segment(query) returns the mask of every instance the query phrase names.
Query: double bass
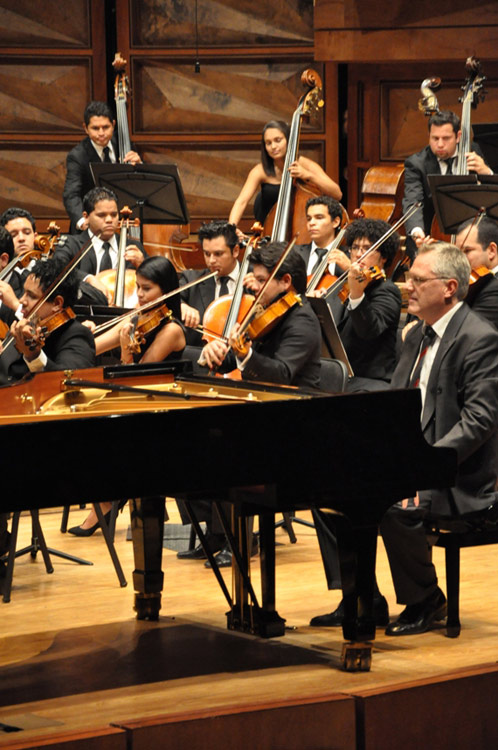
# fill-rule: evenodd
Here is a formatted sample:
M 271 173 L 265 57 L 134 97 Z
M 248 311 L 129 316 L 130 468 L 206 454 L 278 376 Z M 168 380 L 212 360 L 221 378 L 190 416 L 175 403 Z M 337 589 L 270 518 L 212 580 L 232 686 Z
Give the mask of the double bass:
M 321 193 L 316 186 L 292 179 L 289 169 L 298 156 L 299 139 L 302 119 L 319 110 L 324 104 L 322 96 L 322 82 L 320 76 L 313 69 L 307 69 L 302 74 L 301 81 L 308 91 L 302 96 L 293 115 L 290 129 L 284 166 L 277 204 L 270 212 L 265 222 L 264 229 L 264 235 L 271 235 L 271 241 L 287 241 L 289 237 L 298 234 L 300 243 L 309 241 L 306 225 L 305 208 L 306 201 L 310 198 Z

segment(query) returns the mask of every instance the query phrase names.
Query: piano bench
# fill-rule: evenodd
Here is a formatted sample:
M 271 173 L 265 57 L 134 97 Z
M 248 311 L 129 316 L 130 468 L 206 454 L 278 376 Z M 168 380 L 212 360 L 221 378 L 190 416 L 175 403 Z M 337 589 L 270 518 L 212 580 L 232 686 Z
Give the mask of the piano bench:
M 459 517 L 433 517 L 429 515 L 424 521 L 427 537 L 436 537 L 436 540 L 430 539 L 431 544 L 445 549 L 446 584 L 447 591 L 448 611 L 446 629 L 447 637 L 455 638 L 459 636 L 461 628 L 459 616 L 460 549 L 464 548 L 498 543 L 498 519 L 494 519 L 498 509 L 495 505 L 480 513 L 472 513 Z

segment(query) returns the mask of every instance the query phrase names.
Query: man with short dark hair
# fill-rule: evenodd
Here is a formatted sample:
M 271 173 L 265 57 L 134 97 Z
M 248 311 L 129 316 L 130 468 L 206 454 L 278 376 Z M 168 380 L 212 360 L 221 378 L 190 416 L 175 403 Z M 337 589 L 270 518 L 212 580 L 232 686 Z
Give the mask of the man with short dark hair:
M 201 324 L 206 309 L 213 300 L 224 294 L 233 294 L 239 273 L 239 243 L 235 226 L 225 221 L 216 220 L 201 225 L 198 235 L 202 248 L 206 265 L 206 270 L 188 270 L 180 273 L 180 287 L 216 270 L 218 276 L 197 285 L 181 293 L 181 300 L 182 320 L 186 327 L 186 339 L 189 346 L 199 347 L 203 345 L 202 334 L 194 329 Z
M 423 490 L 415 497 L 393 506 L 383 519 L 381 529 L 389 560 L 398 602 L 407 605 L 397 620 L 388 626 L 386 634 L 399 636 L 425 632 L 446 615 L 446 599 L 439 588 L 423 524 L 424 515 L 429 511 L 434 515 L 464 516 L 468 513 L 485 512 L 496 503 L 498 399 L 498 332 L 488 322 L 477 315 L 463 301 L 467 292 L 470 269 L 467 259 L 457 248 L 445 242 L 422 246 L 408 274 L 409 312 L 421 319 L 407 334 L 400 360 L 392 380 L 392 388 L 420 387 L 422 403 L 421 423 L 423 435 L 430 445 L 455 448 L 457 455 L 458 467 L 455 485 L 450 488 Z
M 4 228 L 10 236 L 13 244 L 13 255 L 19 255 L 34 250 L 35 245 L 36 231 L 35 221 L 31 213 L 25 209 L 18 207 L 9 207 L 0 217 L 0 226 Z M 13 313 L 19 310 L 20 306 L 19 300 L 22 294 L 25 279 L 34 263 L 34 258 L 24 267 L 20 265 L 13 269 L 8 278 L 0 281 L 0 294 L 2 298 L 3 319 L 10 324 L 13 320 Z M 10 242 L 6 243 L 10 248 Z
M 455 172 L 458 150 L 461 137 L 460 120 L 452 111 L 443 110 L 431 116 L 428 121 L 429 144 L 423 149 L 405 160 L 405 189 L 403 201 L 403 210 L 404 214 L 414 203 L 421 202 L 424 204 L 405 223 L 406 233 L 419 247 L 430 234 L 434 210 L 428 176 L 432 174 L 450 174 Z M 470 152 L 466 154 L 467 169 L 478 174 L 492 174 L 492 170 L 486 164 L 479 146 L 472 142 Z
M 401 309 L 401 294 L 393 282 L 382 277 L 383 269 L 390 266 L 399 248 L 400 238 L 396 232 L 382 243 L 377 250 L 365 254 L 391 227 L 386 221 L 370 219 L 357 219 L 348 225 L 344 239 L 350 251 L 350 262 L 347 282 L 349 289 L 348 299 L 343 303 L 337 295 L 331 295 L 327 300 L 355 376 L 348 385 L 349 391 L 387 389 L 396 363 L 396 338 Z M 381 272 L 378 278 L 370 279 L 370 270 L 373 266 Z
M 306 203 L 306 219 L 307 229 L 311 239 L 310 243 L 302 245 L 296 245 L 296 249 L 302 256 L 306 264 L 308 278 L 312 275 L 322 259 L 324 252 L 327 251 L 329 260 L 328 271 L 333 275 L 337 274 L 335 264 L 337 264 L 339 273 L 348 269 L 349 259 L 338 249 L 330 250 L 338 229 L 340 227 L 343 213 L 342 207 L 339 202 L 327 195 L 320 195 L 309 199 Z
M 278 319 L 275 325 L 253 343 L 250 339 L 240 339 L 238 335 L 238 323 L 230 336 L 228 344 L 214 339 L 204 347 L 202 357 L 210 368 L 219 368 L 223 371 L 229 371 L 237 367 L 241 370 L 243 379 L 261 380 L 266 382 L 319 388 L 321 334 L 319 322 L 304 295 L 307 282 L 304 261 L 295 248 L 290 251 L 273 279 L 266 284 L 285 248 L 285 243 L 267 243 L 253 251 L 250 258 L 253 268 L 244 281 L 244 286 L 257 294 L 265 287 L 260 303 L 265 309 L 285 296 L 290 300 L 290 305 Z
M 83 203 L 83 215 L 88 223 L 88 228 L 82 233 L 75 235 L 63 236 L 56 248 L 55 257 L 65 264 L 69 263 L 91 238 L 92 248 L 77 266 L 75 273 L 80 282 L 85 281 L 101 292 L 102 296 L 101 304 L 105 304 L 110 295 L 107 289 L 97 276 L 100 271 L 116 268 L 118 260 L 118 251 L 119 245 L 116 233 L 119 225 L 119 214 L 116 194 L 107 188 L 95 187 L 84 196 Z M 138 267 L 145 256 L 145 252 L 140 242 L 128 237 L 125 256 L 127 267 Z
M 67 171 L 63 194 L 64 205 L 71 220 L 70 233 L 86 229 L 88 225 L 83 212 L 83 198 L 88 191 L 95 186 L 90 167 L 90 163 L 101 162 L 119 162 L 121 155 L 119 154 L 117 139 L 114 135 L 115 123 L 111 110 L 105 102 L 91 101 L 85 109 L 83 127 L 87 136 L 69 152 L 66 161 L 66 167 Z M 135 165 L 141 163 L 140 156 L 134 151 L 129 151 L 124 157 L 124 162 Z
M 77 322 L 71 308 L 76 303 L 78 282 L 74 274 L 70 274 L 48 297 L 39 308 L 34 321 L 28 318 L 36 306 L 44 297 L 53 282 L 59 277 L 63 267 L 53 258 L 46 261 L 37 261 L 26 280 L 21 302 L 23 318 L 12 324 L 10 331 L 15 341 L 0 354 L 0 366 L 9 381 L 21 378 L 28 372 L 37 372 L 48 370 L 72 369 L 91 367 L 95 362 L 95 347 L 93 335 L 88 328 Z M 60 322 L 52 329 L 51 315 L 60 314 Z
M 466 300 L 473 311 L 481 315 L 498 328 L 498 279 L 496 275 L 498 271 L 498 224 L 485 216 L 475 226 L 473 218 L 463 223 L 458 229 L 455 242 L 457 246 L 466 256 L 474 273 Z

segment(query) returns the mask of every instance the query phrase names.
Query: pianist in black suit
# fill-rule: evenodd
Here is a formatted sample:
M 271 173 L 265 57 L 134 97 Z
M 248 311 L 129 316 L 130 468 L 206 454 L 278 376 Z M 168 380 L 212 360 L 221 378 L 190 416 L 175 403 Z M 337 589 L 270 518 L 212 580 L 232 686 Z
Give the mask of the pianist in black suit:
M 344 305 L 336 295 L 331 295 L 327 300 L 355 375 L 348 385 L 350 391 L 387 389 L 396 363 L 396 340 L 401 308 L 401 295 L 395 284 L 382 278 L 370 282 L 364 274 L 364 270 L 374 266 L 381 271 L 390 265 L 399 247 L 400 238 L 396 233 L 387 239 L 379 248 L 360 260 L 361 256 L 391 227 L 385 221 L 371 219 L 360 219 L 352 222 L 346 230 L 345 241 L 350 250 L 351 262 L 348 275 L 349 297 Z
M 473 311 L 481 315 L 498 328 L 498 279 L 496 275 L 498 271 L 498 224 L 487 217 L 483 217 L 477 226 L 473 226 L 473 219 L 466 222 L 459 227 L 456 239 L 456 244 L 465 254 L 473 270 L 477 272 L 476 282 L 470 285 L 466 300 Z
M 457 452 L 458 468 L 456 483 L 452 488 L 424 490 L 416 497 L 391 508 L 382 522 L 381 529 L 389 559 L 398 602 L 407 605 L 397 620 L 387 627 L 387 635 L 404 635 L 424 632 L 446 615 L 446 600 L 438 585 L 422 523 L 424 512 L 456 516 L 472 512 L 484 513 L 496 502 L 498 399 L 498 331 L 470 309 L 463 300 L 466 294 L 470 269 L 465 256 L 452 245 L 440 243 L 421 248 L 408 276 L 409 310 L 422 321 L 408 333 L 399 363 L 393 377 L 392 387 L 408 387 L 416 379 L 422 395 L 422 432 L 430 445 L 454 448 Z M 425 331 L 431 334 L 422 343 Z
M 83 127 L 87 136 L 70 151 L 66 160 L 66 178 L 63 194 L 63 199 L 66 210 L 71 220 L 70 233 L 87 228 L 87 218 L 84 214 L 83 199 L 87 192 L 93 188 L 95 184 L 90 169 L 90 164 L 103 161 L 118 162 L 120 158 L 117 139 L 114 134 L 115 122 L 110 108 L 105 102 L 91 101 L 85 109 Z M 139 155 L 133 150 L 124 155 L 124 163 L 137 164 L 142 163 Z
M 63 236 L 56 248 L 55 257 L 65 264 L 69 263 L 88 241 L 92 239 L 92 248 L 78 265 L 75 271 L 76 276 L 80 281 L 80 289 L 82 292 L 81 282 L 86 282 L 99 292 L 101 297 L 100 303 L 105 305 L 108 298 L 108 290 L 96 275 L 101 271 L 117 267 L 119 242 L 116 234 L 119 223 L 119 213 L 116 193 L 106 188 L 95 187 L 84 196 L 83 205 L 83 213 L 88 221 L 88 228 L 83 232 L 76 235 Z M 128 268 L 136 268 L 143 260 L 146 254 L 140 242 L 134 239 L 128 238 L 125 256 Z M 90 302 L 97 301 L 93 298 Z

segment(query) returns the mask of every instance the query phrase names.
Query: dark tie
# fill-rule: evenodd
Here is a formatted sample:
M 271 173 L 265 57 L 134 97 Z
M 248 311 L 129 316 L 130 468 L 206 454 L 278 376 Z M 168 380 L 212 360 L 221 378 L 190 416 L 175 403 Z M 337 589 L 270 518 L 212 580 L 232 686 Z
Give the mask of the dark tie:
M 446 164 L 447 165 L 447 169 L 446 174 L 448 175 L 452 175 L 453 173 L 452 169 L 453 161 L 453 157 L 443 160 Z
M 437 334 L 431 326 L 426 326 L 423 338 L 421 344 L 420 351 L 417 362 L 410 379 L 409 386 L 410 388 L 414 388 L 418 387 L 423 364 L 427 352 L 430 346 L 434 341 Z
M 100 264 L 99 271 L 102 271 L 112 269 L 112 262 L 110 252 L 110 246 L 109 242 L 103 242 L 103 254 L 101 258 Z
M 220 280 L 219 296 L 221 296 L 229 294 L 228 284 L 229 276 L 221 276 L 219 280 Z
M 103 162 L 106 163 L 111 163 L 110 152 L 110 150 L 108 146 L 107 146 L 103 148 Z
M 316 253 L 318 257 L 314 265 L 311 273 L 313 274 L 316 271 L 320 264 L 324 256 L 329 251 L 325 248 L 320 248 L 316 247 L 315 249 L 315 253 Z

